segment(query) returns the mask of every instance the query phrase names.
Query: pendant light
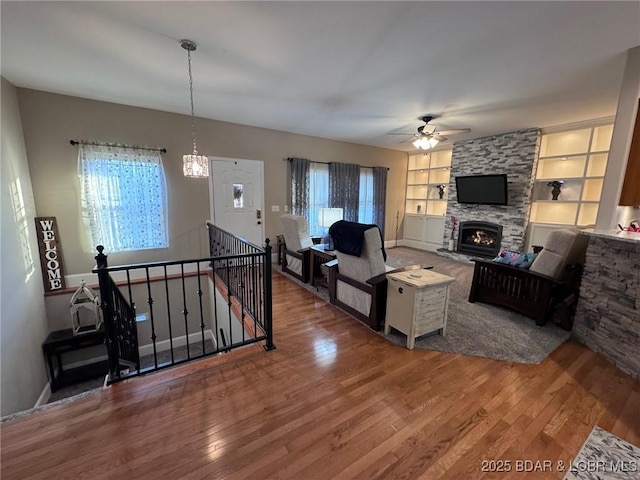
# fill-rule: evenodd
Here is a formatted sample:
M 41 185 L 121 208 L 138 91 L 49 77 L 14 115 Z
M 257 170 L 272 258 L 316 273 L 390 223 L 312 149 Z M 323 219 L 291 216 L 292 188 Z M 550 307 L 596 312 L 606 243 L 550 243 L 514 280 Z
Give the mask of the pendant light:
M 208 156 L 198 154 L 196 143 L 195 121 L 193 95 L 193 80 L 191 68 L 191 52 L 195 51 L 197 47 L 193 41 L 184 39 L 180 41 L 181 47 L 187 51 L 188 57 L 188 66 L 190 97 L 193 153 L 183 155 L 183 172 L 185 177 L 196 178 L 205 178 L 209 176 Z

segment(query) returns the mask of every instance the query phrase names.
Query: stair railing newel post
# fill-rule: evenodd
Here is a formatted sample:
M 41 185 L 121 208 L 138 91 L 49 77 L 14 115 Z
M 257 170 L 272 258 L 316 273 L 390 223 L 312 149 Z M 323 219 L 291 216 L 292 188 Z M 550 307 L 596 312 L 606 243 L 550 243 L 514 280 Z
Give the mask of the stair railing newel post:
M 271 350 L 275 348 L 273 341 L 273 330 L 272 307 L 272 262 L 271 257 L 272 247 L 270 244 L 270 240 L 268 237 L 265 241 L 264 276 L 263 275 L 264 289 L 264 326 L 267 339 L 266 340 L 265 350 Z
M 104 246 L 98 245 L 96 248 L 99 254 L 95 256 L 96 264 L 96 272 L 98 276 L 100 295 L 100 306 L 102 310 L 104 326 L 105 326 L 105 343 L 108 355 L 109 373 L 110 379 L 116 379 L 119 375 L 118 348 L 116 333 L 116 327 L 114 323 L 113 296 L 108 268 L 107 255 L 103 254 Z

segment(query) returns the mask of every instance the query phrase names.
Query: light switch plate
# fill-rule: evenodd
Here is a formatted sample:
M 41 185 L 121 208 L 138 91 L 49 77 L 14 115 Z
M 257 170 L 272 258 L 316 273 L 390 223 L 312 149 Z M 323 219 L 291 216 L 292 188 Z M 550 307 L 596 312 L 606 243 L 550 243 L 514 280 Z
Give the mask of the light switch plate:
M 272 205 L 271 207 L 271 211 L 274 212 L 279 212 L 280 210 L 279 205 Z

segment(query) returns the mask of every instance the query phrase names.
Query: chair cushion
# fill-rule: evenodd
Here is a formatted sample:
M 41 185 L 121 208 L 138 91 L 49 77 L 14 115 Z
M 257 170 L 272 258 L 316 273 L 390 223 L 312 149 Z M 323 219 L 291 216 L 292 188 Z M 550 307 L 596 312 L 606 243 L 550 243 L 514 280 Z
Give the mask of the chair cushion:
M 340 273 L 364 284 L 370 279 L 387 271 L 382 251 L 382 241 L 380 237 L 380 231 L 376 226 L 365 231 L 363 247 L 360 256 L 349 255 L 336 250 L 336 254 Z M 336 297 L 342 302 L 357 310 L 364 315 L 368 316 L 371 308 L 371 295 L 339 280 L 336 287 Z
M 303 265 L 302 260 L 298 259 L 288 254 L 286 255 L 287 263 L 287 268 L 292 271 L 298 274 L 298 275 L 302 275 L 303 273 Z
M 576 231 L 568 229 L 554 230 L 549 234 L 543 250 L 538 255 L 531 265 L 530 270 L 542 274 L 558 279 L 561 275 L 570 257 L 574 256 L 574 245 L 578 236 Z
M 382 244 L 378 228 L 371 228 L 364 233 L 365 239 L 360 257 L 346 254 L 336 251 L 338 261 L 339 269 L 341 273 L 362 283 L 364 283 L 371 278 L 386 272 L 382 250 Z
M 311 247 L 313 244 L 307 225 L 307 221 L 304 217 L 290 214 L 285 214 L 280 217 L 280 220 L 283 227 L 286 247 L 289 250 L 294 251 L 298 251 L 305 248 Z

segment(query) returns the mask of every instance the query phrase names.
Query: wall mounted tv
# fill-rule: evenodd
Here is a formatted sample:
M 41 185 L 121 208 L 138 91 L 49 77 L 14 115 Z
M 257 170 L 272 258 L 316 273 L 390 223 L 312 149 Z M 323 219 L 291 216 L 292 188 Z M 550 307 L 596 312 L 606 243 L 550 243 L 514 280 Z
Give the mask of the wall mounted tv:
M 507 187 L 507 174 L 495 174 L 493 175 L 459 176 L 455 177 L 458 203 L 465 204 L 507 205 L 508 196 Z

